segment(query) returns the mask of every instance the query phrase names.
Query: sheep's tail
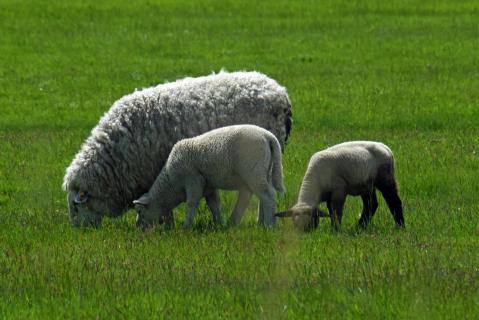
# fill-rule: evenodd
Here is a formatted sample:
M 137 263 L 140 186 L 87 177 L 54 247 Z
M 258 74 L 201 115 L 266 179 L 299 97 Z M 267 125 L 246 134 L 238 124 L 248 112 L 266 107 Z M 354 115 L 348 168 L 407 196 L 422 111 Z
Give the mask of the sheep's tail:
M 392 151 L 388 146 L 384 145 L 389 154 L 389 166 L 390 174 L 393 176 L 391 177 L 395 177 L 395 159 L 394 155 Z
M 289 138 L 293 123 L 292 114 L 292 109 L 291 104 L 288 97 L 286 95 L 286 107 L 284 110 L 284 132 L 285 136 L 280 138 L 283 139 L 284 137 L 284 141 L 281 141 L 281 151 L 284 152 L 284 148 L 288 143 Z
M 289 138 L 293 123 L 292 114 L 292 108 L 288 98 L 288 107 L 285 122 L 285 129 L 286 133 L 285 142 L 283 143 L 287 144 Z
M 283 182 L 282 154 L 280 145 L 277 139 L 272 135 L 269 140 L 269 144 L 271 153 L 271 161 L 272 171 L 271 169 L 272 177 L 272 183 L 275 189 L 279 192 L 284 193 L 285 189 Z
M 391 150 L 391 173 L 394 183 L 395 187 L 397 192 L 399 192 L 399 184 L 397 183 L 396 176 L 396 170 L 395 165 L 396 167 L 395 161 L 395 157 Z

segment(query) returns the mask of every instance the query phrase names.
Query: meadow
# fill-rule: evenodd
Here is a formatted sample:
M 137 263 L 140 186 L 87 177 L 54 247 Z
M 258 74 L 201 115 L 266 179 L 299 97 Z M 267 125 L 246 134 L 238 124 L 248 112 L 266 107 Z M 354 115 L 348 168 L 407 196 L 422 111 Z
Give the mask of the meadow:
M 329 319 L 479 319 L 479 203 L 475 192 L 479 192 L 479 2 L 475 1 L 312 1 L 269 0 L 253 2 L 225 0 L 51 1 L 0 0 L 0 319 L 126 318 Z M 294 111 L 293 131 L 283 157 L 287 194 L 278 196 L 278 207 L 283 210 L 294 204 L 310 155 L 319 150 L 343 141 L 366 139 L 386 142 L 395 153 L 400 191 L 404 206 L 406 228 L 398 231 L 382 197 L 370 227 L 359 232 L 355 227 L 362 206 L 359 197 L 347 199 L 341 233 L 332 232 L 328 221 L 322 220 L 318 229 L 310 233 L 297 233 L 289 221 L 281 221 L 271 230 L 256 227 L 254 202 L 239 227 L 215 227 L 203 203 L 192 230 L 155 228 L 146 232 L 135 229 L 133 210 L 116 220 L 106 219 L 100 229 L 75 229 L 70 226 L 65 193 L 61 189 L 64 172 L 95 124 L 114 101 L 133 90 L 189 76 L 205 75 L 221 70 L 255 70 L 266 73 L 288 89 Z M 223 192 L 223 218 L 228 217 L 234 201 L 234 194 Z M 183 206 L 176 210 L 176 221 L 184 220 Z

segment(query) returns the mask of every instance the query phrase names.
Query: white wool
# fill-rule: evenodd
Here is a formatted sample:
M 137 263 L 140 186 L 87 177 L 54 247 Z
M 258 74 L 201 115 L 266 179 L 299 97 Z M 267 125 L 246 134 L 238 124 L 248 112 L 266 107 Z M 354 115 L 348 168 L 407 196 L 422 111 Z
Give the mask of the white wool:
M 274 135 L 265 129 L 252 125 L 234 125 L 213 130 L 197 137 L 182 140 L 175 144 L 163 169 L 147 194 L 136 202 L 144 206 L 139 211 L 139 220 L 143 223 L 150 224 L 162 216 L 167 214 L 181 202 L 186 201 L 188 205 L 188 215 L 186 225 L 191 223 L 198 201 L 205 193 L 205 189 L 220 189 L 245 191 L 257 195 L 268 209 L 263 209 L 264 221 L 259 222 L 270 226 L 273 222 L 273 215 L 275 211 L 275 191 L 284 192 L 280 144 Z M 232 218 L 239 222 L 241 216 Z
M 179 140 L 199 135 L 212 129 L 235 124 L 255 124 L 272 132 L 278 139 L 282 148 L 287 140 L 291 126 L 291 105 L 285 88 L 281 86 L 274 80 L 258 72 L 219 72 L 221 73 L 197 78 L 188 78 L 137 91 L 123 97 L 114 103 L 110 110 L 104 114 L 67 169 L 63 185 L 64 190 L 69 192 L 69 205 L 72 221 L 75 225 L 79 220 L 72 201 L 78 192 L 86 192 L 88 196 L 88 205 L 83 209 L 99 215 L 120 216 L 131 206 L 132 201 L 148 190 L 163 166 L 174 144 Z
M 291 216 L 296 227 L 306 230 L 317 227 L 320 216 L 328 216 L 324 212 L 318 209 L 318 203 L 327 201 L 329 214 L 333 227 L 337 228 L 340 226 L 344 202 L 347 195 L 362 195 L 363 209 L 359 223 L 362 227 L 367 224 L 377 208 L 376 187 L 381 191 L 398 226 L 404 226 L 404 221 L 401 201 L 398 194 L 394 173 L 394 156 L 390 149 L 385 145 L 379 142 L 367 141 L 353 141 L 339 144 L 318 152 L 311 157 L 300 190 L 297 203 L 290 210 L 278 213 L 277 216 L 282 217 Z

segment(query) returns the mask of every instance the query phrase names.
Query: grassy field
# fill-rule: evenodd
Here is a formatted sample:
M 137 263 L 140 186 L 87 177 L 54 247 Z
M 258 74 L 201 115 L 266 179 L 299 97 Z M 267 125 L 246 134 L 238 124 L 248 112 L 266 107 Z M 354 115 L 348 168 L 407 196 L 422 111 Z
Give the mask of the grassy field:
M 257 2 L 223 1 L 32 1 L 0 0 L 0 319 L 93 318 L 240 318 L 291 319 L 301 318 L 436 319 L 479 319 L 479 202 L 476 194 L 479 190 L 479 2 L 473 1 L 310 1 L 271 0 Z M 97 121 L 116 99 L 136 89 L 184 77 L 208 74 L 221 69 L 262 71 L 287 87 L 294 107 L 294 128 L 284 156 L 286 194 L 277 199 L 281 210 L 294 204 L 309 157 L 318 150 L 346 140 L 368 139 L 386 142 L 395 153 L 407 228 L 397 230 L 382 198 L 371 226 L 359 233 L 354 229 L 361 207 L 359 198 L 347 198 L 342 231 L 334 235 L 326 221 L 312 234 L 295 233 L 289 221 L 279 223 L 272 231 L 255 227 L 254 202 L 239 228 L 214 228 L 204 204 L 192 230 L 158 228 L 144 233 L 135 228 L 133 211 L 118 220 L 107 219 L 99 230 L 74 230 L 69 223 L 65 195 L 61 188 L 64 171 Z M 223 193 L 224 218 L 230 214 L 234 195 Z M 181 207 L 176 213 L 178 222 L 184 217 Z

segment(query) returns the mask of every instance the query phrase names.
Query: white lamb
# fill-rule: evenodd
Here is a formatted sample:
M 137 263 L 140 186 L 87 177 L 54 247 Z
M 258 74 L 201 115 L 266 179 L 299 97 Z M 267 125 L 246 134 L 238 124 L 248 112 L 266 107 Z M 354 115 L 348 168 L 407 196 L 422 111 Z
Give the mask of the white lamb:
M 289 210 L 275 214 L 279 217 L 291 216 L 296 227 L 306 230 L 317 227 L 320 216 L 324 216 L 327 214 L 317 208 L 319 202 L 326 201 L 333 228 L 337 230 L 340 226 L 346 195 L 362 196 L 363 208 L 359 222 L 359 226 L 364 227 L 368 224 L 377 209 L 378 205 L 375 189 L 379 190 L 385 199 L 397 225 L 404 228 L 404 220 L 401 200 L 399 196 L 394 173 L 394 159 L 392 151 L 383 143 L 368 141 L 353 141 L 336 145 L 314 154 L 311 158 L 301 186 L 297 203 Z
M 173 223 L 172 210 L 180 203 L 186 200 L 187 206 L 187 213 L 184 225 L 189 227 L 193 220 L 200 199 L 204 196 L 216 222 L 221 223 L 220 208 L 220 203 L 217 189 L 238 190 L 239 194 L 230 220 L 233 225 L 239 223 L 253 193 L 260 199 L 258 223 L 269 227 L 274 224 L 274 214 L 276 210 L 275 191 L 284 192 L 283 180 L 281 147 L 276 137 L 268 131 L 255 125 L 234 125 L 213 130 L 196 137 L 182 140 L 175 144 L 162 170 L 148 192 L 134 202 L 137 213 L 137 224 L 141 227 L 147 227 L 163 218 L 169 226 Z

